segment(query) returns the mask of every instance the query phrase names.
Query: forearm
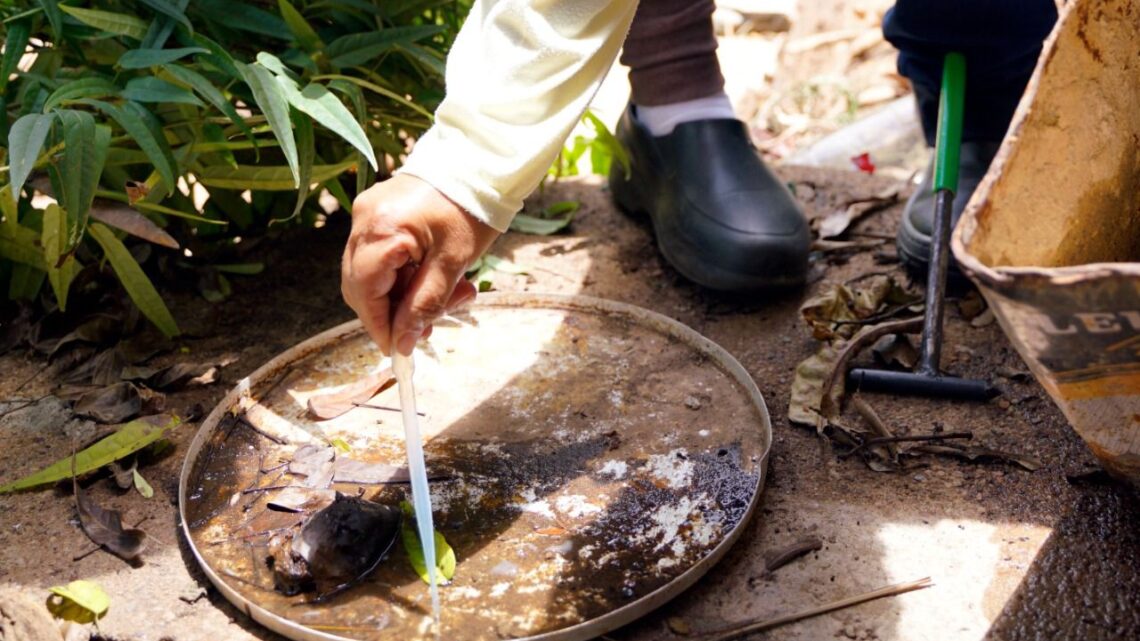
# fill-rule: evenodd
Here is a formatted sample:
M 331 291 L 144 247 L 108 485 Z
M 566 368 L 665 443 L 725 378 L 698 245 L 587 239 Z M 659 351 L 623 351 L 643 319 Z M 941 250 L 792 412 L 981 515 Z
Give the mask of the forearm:
M 401 171 L 422 178 L 476 218 L 503 232 L 528 195 L 537 187 L 616 58 L 635 12 L 636 0 L 477 0 L 449 55 L 446 74 L 447 96 L 437 111 L 435 124 L 417 143 Z

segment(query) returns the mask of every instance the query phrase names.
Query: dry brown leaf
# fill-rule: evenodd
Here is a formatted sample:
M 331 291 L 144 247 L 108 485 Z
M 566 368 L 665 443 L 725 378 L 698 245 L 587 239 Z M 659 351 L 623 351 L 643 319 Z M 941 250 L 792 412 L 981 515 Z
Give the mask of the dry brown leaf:
M 129 382 L 121 382 L 88 392 L 78 398 L 73 409 L 75 414 L 93 419 L 99 422 L 108 424 L 121 423 L 138 415 L 142 408 L 142 399 L 137 388 Z
M 146 534 L 143 530 L 135 528 L 123 528 L 119 511 L 103 509 L 89 498 L 80 488 L 74 472 L 76 457 L 72 457 L 73 472 L 72 476 L 74 497 L 81 526 L 86 535 L 97 545 L 128 562 L 136 562 L 146 547 Z
M 825 343 L 817 353 L 802 362 L 797 366 L 791 388 L 791 396 L 788 413 L 789 422 L 822 430 L 824 425 L 820 412 L 823 385 L 833 370 L 838 359 L 838 351 L 831 345 Z
M 358 403 L 364 403 L 394 383 L 395 379 L 389 367 L 377 373 L 372 374 L 332 392 L 312 396 L 308 401 L 308 411 L 318 419 L 325 420 L 335 418 L 355 408 Z
M 844 208 L 836 211 L 823 218 L 819 223 L 818 234 L 820 239 L 830 239 L 843 235 L 851 225 L 869 214 L 879 211 L 898 202 L 902 189 L 902 185 L 894 185 L 883 190 L 867 199 L 851 202 Z
M 951 456 L 971 461 L 982 459 L 989 459 L 1016 464 L 1031 472 L 1035 471 L 1042 467 L 1042 463 L 1035 458 L 1025 455 L 982 447 L 957 447 L 949 445 L 930 444 L 913 446 L 905 451 L 906 454 L 925 453 Z
M 885 337 L 876 342 L 872 349 L 875 358 L 882 364 L 888 367 L 894 367 L 912 371 L 918 361 L 919 355 L 918 351 L 908 336 L 899 334 Z
M 91 218 L 158 245 L 172 249 L 179 249 L 179 244 L 173 237 L 152 221 L 136 210 L 124 204 L 103 200 L 97 200 L 90 209 Z

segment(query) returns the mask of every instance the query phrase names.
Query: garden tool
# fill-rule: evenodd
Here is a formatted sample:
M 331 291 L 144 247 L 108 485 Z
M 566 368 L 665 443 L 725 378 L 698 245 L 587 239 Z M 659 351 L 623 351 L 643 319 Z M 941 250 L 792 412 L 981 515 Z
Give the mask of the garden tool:
M 934 193 L 934 212 L 931 251 L 926 284 L 926 299 L 920 360 L 914 372 L 902 372 L 857 368 L 850 370 L 847 382 L 852 389 L 973 400 L 985 400 L 995 395 L 995 390 L 985 381 L 946 376 L 940 372 L 939 366 L 943 335 L 943 322 L 953 204 L 958 186 L 959 158 L 962 130 L 965 84 L 965 57 L 959 53 L 949 53 L 944 60 L 935 148 L 933 185 Z

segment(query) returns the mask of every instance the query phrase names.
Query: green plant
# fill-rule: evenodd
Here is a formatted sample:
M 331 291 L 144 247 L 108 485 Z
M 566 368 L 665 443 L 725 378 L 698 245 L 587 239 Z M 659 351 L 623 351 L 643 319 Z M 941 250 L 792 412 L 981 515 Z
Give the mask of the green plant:
M 7 282 L 9 299 L 37 299 L 47 283 L 58 309 L 66 310 L 69 292 L 81 273 L 109 264 L 135 305 L 166 335 L 178 334 L 177 325 L 134 252 L 122 242 L 127 233 L 161 246 L 189 250 L 200 260 L 241 235 L 262 234 L 271 223 L 312 224 L 321 215 L 314 195 L 324 189 L 347 208 L 352 196 L 399 164 L 410 140 L 430 125 L 430 114 L 443 96 L 442 63 L 470 2 L 439 0 L 113 0 L 83 3 L 54 0 L 0 0 L 5 48 L 0 63 L 0 129 L 4 141 L 0 196 L 0 283 Z

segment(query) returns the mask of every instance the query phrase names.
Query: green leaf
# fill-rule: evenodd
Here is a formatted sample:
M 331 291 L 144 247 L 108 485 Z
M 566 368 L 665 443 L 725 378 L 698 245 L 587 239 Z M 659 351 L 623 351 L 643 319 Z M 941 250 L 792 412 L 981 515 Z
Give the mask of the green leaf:
M 511 224 L 509 229 L 523 233 L 541 235 L 551 235 L 567 227 L 573 219 L 580 205 L 577 201 L 563 201 L 552 205 L 544 209 L 541 217 L 524 214 L 517 214 Z
M 57 601 L 50 597 L 48 601 L 48 607 L 54 617 L 81 624 L 94 622 L 106 613 L 110 606 L 110 598 L 102 588 L 94 582 L 83 580 L 71 581 L 67 586 L 59 586 L 51 587 L 50 591 L 61 599 Z
M 28 114 L 15 122 L 10 129 L 8 143 L 9 166 L 12 202 L 18 201 L 20 192 L 36 161 L 40 154 L 46 139 L 56 118 L 54 114 Z
M 629 155 L 624 146 L 609 130 L 603 122 L 588 109 L 583 116 L 583 120 L 592 126 L 595 132 L 596 141 L 609 151 L 613 159 L 617 160 L 623 169 L 625 177 L 628 181 L 631 175 L 631 167 Z
M 26 50 L 30 34 L 30 20 L 19 20 L 8 24 L 6 28 L 3 59 L 0 63 L 0 96 L 6 89 L 11 75 L 16 72 L 18 64 Z
M 134 486 L 141 495 L 148 499 L 154 497 L 154 491 L 152 487 L 138 471 L 136 467 L 132 469 Z
M 270 53 L 262 51 L 257 54 L 256 59 L 257 62 L 278 76 L 285 76 L 298 81 L 300 77 L 289 69 L 278 57 Z
M 415 571 L 425 583 L 431 583 L 421 543 L 414 524 L 414 510 L 410 503 L 404 501 L 400 503 L 405 517 L 402 522 L 401 535 L 404 548 Z M 437 579 L 443 578 L 442 583 L 450 582 L 454 575 L 456 569 L 457 561 L 455 553 L 444 537 L 438 530 L 433 530 L 436 554 Z
M 301 185 L 296 192 L 296 203 L 293 207 L 293 215 L 289 218 L 296 218 L 301 211 L 312 187 L 312 164 L 317 154 L 316 141 L 312 132 L 312 118 L 302 113 L 296 113 L 293 120 L 296 124 L 296 151 L 300 165 L 299 170 L 301 177 Z
M 81 102 L 99 109 L 120 125 L 146 155 L 158 172 L 167 188 L 167 195 L 173 193 L 179 171 L 171 150 L 161 129 L 154 116 L 144 106 L 128 100 L 121 108 L 112 104 L 96 100 L 82 100 Z
M 106 11 L 87 9 L 66 5 L 60 5 L 59 9 L 91 27 L 140 41 L 145 37 L 148 26 L 146 22 L 134 16 Z
M 45 113 L 66 102 L 86 98 L 91 98 L 117 95 L 120 89 L 111 82 L 102 77 L 90 77 L 77 79 L 60 86 L 48 98 L 43 107 Z
M 189 90 L 155 77 L 148 76 L 131 79 L 122 92 L 123 98 L 140 102 L 173 103 L 187 104 L 197 106 L 204 106 L 202 102 Z
M 85 227 L 87 214 L 94 197 L 102 171 L 110 141 L 110 128 L 105 126 L 96 126 L 93 116 L 89 113 L 73 110 L 61 110 L 56 112 L 62 125 L 65 148 L 60 157 L 57 169 L 61 191 L 57 195 L 67 214 L 70 231 L 68 247 L 74 246 L 80 238 Z
M 328 74 L 330 75 L 317 76 L 314 80 L 330 79 L 349 83 L 389 98 L 420 113 L 425 116 L 430 120 L 432 118 L 432 114 L 421 106 L 411 101 L 394 91 L 384 87 L 356 77 L 338 74 Z
M 259 64 L 238 66 L 245 81 L 252 91 L 255 100 L 268 122 L 281 147 L 293 177 L 292 189 L 300 186 L 299 161 L 290 119 L 288 103 L 275 76 L 265 67 Z M 242 190 L 246 187 L 235 187 Z
M 330 440 L 330 444 L 334 447 L 341 452 L 346 453 L 351 453 L 351 447 L 347 442 L 340 438 L 334 438 Z
M 208 79 L 197 72 L 183 66 L 168 63 L 164 68 L 176 79 L 190 86 L 208 102 L 224 114 L 242 130 L 252 142 L 256 143 L 252 131 L 230 102 L 224 96 Z
M 117 65 L 123 69 L 138 69 L 167 64 L 196 53 L 209 53 L 208 49 L 197 47 L 182 47 L 184 48 L 160 49 L 137 49 L 128 51 L 119 58 Z
M 378 168 L 377 159 L 364 131 L 352 114 L 337 97 L 321 84 L 312 83 L 299 92 L 295 83 L 286 77 L 278 76 L 277 81 L 286 100 L 297 109 L 339 136 L 362 153 L 374 170 Z
M 181 9 L 175 5 L 165 0 L 138 0 L 143 4 L 147 5 L 158 13 L 173 19 L 184 27 L 191 33 L 195 30 Z
M 264 263 L 258 262 L 252 263 L 226 264 L 220 264 L 212 266 L 219 272 L 243 275 L 256 275 L 264 272 Z
M 197 0 L 195 4 L 200 12 L 222 22 L 229 27 L 257 34 L 269 36 L 285 41 L 291 41 L 293 37 L 285 22 L 280 17 L 256 7 L 252 3 L 240 2 L 233 2 L 229 0 Z
M 293 178 L 292 168 L 283 166 L 241 166 L 236 169 L 222 165 L 205 167 L 195 175 L 204 186 L 240 190 L 288 191 L 298 188 Z M 356 164 L 355 160 L 351 158 L 334 165 L 314 165 L 311 178 L 312 183 L 322 183 L 342 173 Z
M 170 429 L 179 424 L 178 418 L 173 418 L 161 427 L 141 419 L 127 423 L 113 433 L 81 451 L 75 454 L 75 475 L 81 475 L 99 469 L 108 464 L 128 456 L 157 441 Z M 69 455 L 56 461 L 42 470 L 0 487 L 0 494 L 31 488 L 55 482 L 72 477 L 72 456 Z
M 43 228 L 41 237 L 48 280 L 54 293 L 61 313 L 66 311 L 67 296 L 71 283 L 78 271 L 78 266 L 74 256 L 67 252 L 67 221 L 64 213 L 57 204 L 52 203 L 44 211 L 42 224 Z
M 334 66 L 339 68 L 366 64 L 399 44 L 409 44 L 442 32 L 445 27 L 438 25 L 419 25 L 417 26 L 391 27 L 378 31 L 353 34 L 340 37 L 328 44 L 324 51 Z
M 278 0 L 280 12 L 288 27 L 303 50 L 311 54 L 320 50 L 325 46 L 317 34 L 308 23 L 300 12 L 287 0 Z
M 0 256 L 26 267 L 42 271 L 46 269 L 42 249 L 38 244 L 38 236 L 35 231 L 16 223 L 0 225 Z
M 352 207 L 352 202 L 344 188 L 338 180 L 334 178 L 323 183 L 325 187 L 337 200 L 343 210 L 350 213 Z
M 143 314 L 167 337 L 177 336 L 180 332 L 172 315 L 152 283 L 127 249 L 110 229 L 99 223 L 92 223 L 89 228 L 89 233 L 104 250 L 104 254 L 132 300 Z
M 25 264 L 13 264 L 9 284 L 8 299 L 15 300 L 35 301 L 41 289 L 46 276 L 45 271 L 31 267 Z
M 59 4 L 58 0 L 39 0 L 39 3 L 43 9 L 50 25 L 56 42 L 63 41 L 63 21 L 61 11 L 62 8 Z

